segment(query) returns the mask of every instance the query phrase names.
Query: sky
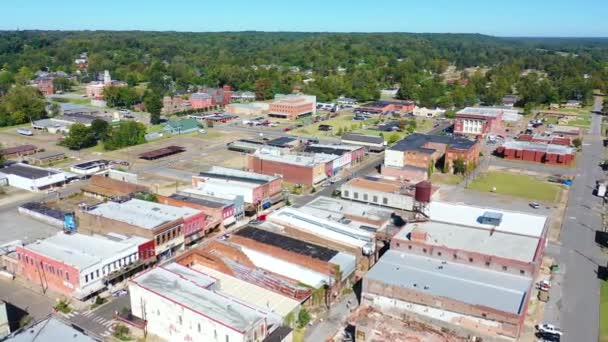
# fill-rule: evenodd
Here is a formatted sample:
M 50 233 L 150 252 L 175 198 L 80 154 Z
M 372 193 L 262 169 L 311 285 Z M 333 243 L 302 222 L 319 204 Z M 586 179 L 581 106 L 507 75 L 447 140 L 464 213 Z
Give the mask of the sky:
M 322 32 L 428 32 L 451 33 L 478 33 L 499 36 L 604 37 L 608 37 L 608 0 L 368 0 L 175 0 L 171 1 L 151 0 L 99 0 L 95 1 L 71 0 L 0 0 L 0 30 L 34 29 L 49 30 L 129 30 L 206 32 L 211 31 L 289 31 Z

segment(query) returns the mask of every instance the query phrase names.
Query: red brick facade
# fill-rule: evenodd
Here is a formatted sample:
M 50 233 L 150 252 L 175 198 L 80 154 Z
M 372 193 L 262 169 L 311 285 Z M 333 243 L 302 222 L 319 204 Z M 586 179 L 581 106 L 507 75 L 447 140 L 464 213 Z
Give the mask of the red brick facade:
M 506 159 L 513 160 L 519 160 L 540 163 L 569 166 L 575 161 L 575 154 L 558 154 L 545 151 L 520 149 L 514 149 L 502 146 L 496 149 L 496 153 Z
M 314 184 L 315 167 L 292 164 L 269 160 L 262 159 L 254 155 L 248 155 L 248 169 L 253 172 L 274 176 L 277 175 L 282 175 L 284 181 L 295 184 L 312 185 Z M 326 166 L 325 164 L 321 166 L 322 170 L 327 174 Z
M 35 284 L 46 287 L 53 291 L 64 295 L 69 296 L 80 287 L 79 277 L 80 275 L 79 270 L 71 266 L 39 254 L 19 246 L 16 249 L 19 259 L 19 274 Z

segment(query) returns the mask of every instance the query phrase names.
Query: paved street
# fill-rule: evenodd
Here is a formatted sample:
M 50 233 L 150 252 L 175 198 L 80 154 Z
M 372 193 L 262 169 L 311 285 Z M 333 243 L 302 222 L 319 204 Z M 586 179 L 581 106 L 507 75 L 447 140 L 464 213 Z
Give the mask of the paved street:
M 48 315 L 53 311 L 54 300 L 31 290 L 14 281 L 12 281 L 2 278 L 0 281 L 0 301 L 8 302 L 26 312 L 36 320 L 42 319 Z
M 337 333 L 345 324 L 345 319 L 349 313 L 348 301 L 350 300 L 352 306 L 356 306 L 358 302 L 354 293 L 350 293 L 349 295 L 344 296 L 340 302 L 332 306 L 328 314 L 322 321 L 318 320 L 315 324 L 307 328 L 305 336 L 305 341 L 326 341 Z
M 66 316 L 69 320 L 78 326 L 92 333 L 105 338 L 109 337 L 112 332 L 111 328 L 115 322 L 112 317 L 116 311 L 121 312 L 124 307 L 130 308 L 130 303 L 129 296 L 125 296 L 121 297 L 112 297 L 110 302 L 94 309 L 95 310 L 74 311 Z
M 592 113 L 592 124 L 589 134 L 585 137 L 582 154 L 577 163 L 577 176 L 569 193 L 569 199 L 561 234 L 562 244 L 557 259 L 561 267 L 559 277 L 563 276 L 563 282 L 561 287 L 552 288 L 550 302 L 545 313 L 545 321 L 560 325 L 564 331 L 564 341 L 598 341 L 599 303 L 599 293 L 600 283 L 597 277 L 598 265 L 606 265 L 606 259 L 594 241 L 594 234 L 601 226 L 600 213 L 602 209 L 600 198 L 593 196 L 592 192 L 596 180 L 603 176 L 601 170 L 597 165 L 603 154 L 603 149 L 600 134 L 601 116 Z M 601 106 L 601 102 L 596 101 L 594 110 L 598 110 Z

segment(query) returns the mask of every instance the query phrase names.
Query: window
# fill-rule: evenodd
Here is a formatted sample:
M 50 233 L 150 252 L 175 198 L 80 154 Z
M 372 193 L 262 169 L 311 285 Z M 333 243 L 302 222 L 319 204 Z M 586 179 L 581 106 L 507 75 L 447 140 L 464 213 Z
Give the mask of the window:
M 214 329 L 214 338 L 216 341 L 218 337 L 217 336 L 217 331 L 218 330 Z
M 400 243 L 398 241 L 396 244 L 397 247 L 400 247 Z
M 424 247 L 422 251 L 424 252 L 422 253 L 427 253 L 427 249 L 425 248 Z
M 453 259 L 457 259 L 457 254 L 453 254 Z
M 349 192 L 350 191 L 346 190 L 343 192 L 344 196 L 345 197 L 349 197 Z
M 85 275 L 85 283 L 88 282 L 88 275 Z
M 160 316 L 160 312 L 157 308 L 157 316 Z
M 201 333 L 201 325 L 202 324 L 198 323 L 198 327 L 196 328 L 198 328 L 198 332 Z
M 473 258 L 469 258 L 469 260 L 468 258 L 469 262 L 473 263 L 471 262 L 473 262 Z
M 490 262 L 488 260 L 487 262 L 486 260 L 485 265 L 489 267 L 490 266 Z
M 384 205 L 387 205 L 388 203 L 388 198 L 384 197 L 383 197 L 382 201 Z
M 412 248 L 412 246 L 410 245 L 408 245 L 408 249 L 411 250 Z
M 378 202 L 378 196 L 374 195 L 373 198 L 373 202 L 376 203 Z
M 229 336 L 227 335 L 225 335 L 225 342 L 229 342 Z
M 439 256 L 442 256 L 442 252 L 437 252 L 438 257 Z
M 97 277 L 101 276 L 98 274 L 100 273 L 99 270 L 96 270 L 96 277 Z
M 487 314 L 486 313 L 482 313 L 482 317 L 485 318 L 487 317 Z
M 66 280 L 69 281 L 70 280 L 69 275 L 70 274 L 66 272 L 65 276 L 66 274 Z
M 358 199 L 358 192 L 354 192 L 353 195 L 354 199 Z
M 520 270 L 520 274 L 523 275 L 525 274 L 525 270 Z
M 183 323 L 182 316 L 180 316 L 182 315 L 178 316 L 178 321 L 181 326 Z
M 505 271 L 507 271 L 507 266 L 502 266 L 502 270 Z
M 368 200 L 368 194 L 364 194 L 363 196 L 363 200 L 366 201 Z

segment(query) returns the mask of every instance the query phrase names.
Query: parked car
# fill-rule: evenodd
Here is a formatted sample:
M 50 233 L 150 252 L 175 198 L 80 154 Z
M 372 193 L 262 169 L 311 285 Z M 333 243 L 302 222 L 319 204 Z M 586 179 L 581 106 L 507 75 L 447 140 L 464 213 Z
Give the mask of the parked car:
M 538 341 L 543 342 L 558 342 L 561 340 L 561 336 L 556 334 L 543 333 L 539 333 L 540 340 Z
M 530 204 L 529 202 L 529 206 L 535 209 L 540 209 L 541 205 L 539 203 L 535 202 L 531 202 Z
M 562 336 L 562 332 L 559 328 L 552 324 L 541 324 L 535 326 L 538 331 L 542 334 L 549 334 Z
M 538 289 L 542 291 L 547 291 L 551 288 L 551 284 L 550 281 L 546 280 L 543 280 L 538 283 Z
M 118 290 L 112 293 L 112 296 L 117 297 L 125 296 L 128 295 L 128 291 L 123 289 L 119 290 Z

